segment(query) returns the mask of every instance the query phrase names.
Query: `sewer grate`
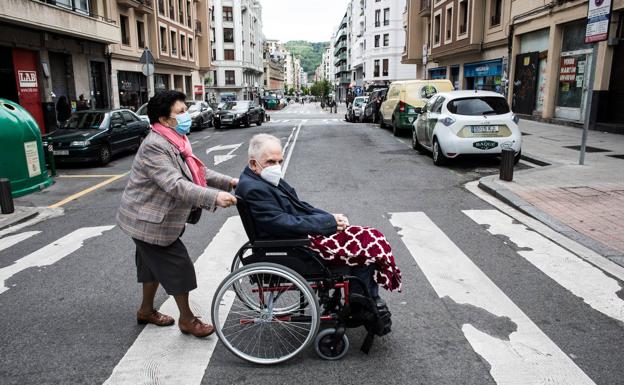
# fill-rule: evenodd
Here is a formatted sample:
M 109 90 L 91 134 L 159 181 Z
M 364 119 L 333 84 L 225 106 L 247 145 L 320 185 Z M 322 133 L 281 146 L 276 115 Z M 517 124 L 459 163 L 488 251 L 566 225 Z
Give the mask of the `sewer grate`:
M 569 192 L 582 197 L 588 197 L 605 195 L 605 193 L 603 192 L 590 187 L 582 186 L 580 187 L 562 187 L 562 189 Z
M 586 152 L 591 152 L 589 153 L 598 152 L 610 152 L 610 150 L 594 147 L 590 146 L 586 146 Z M 571 149 L 575 150 L 580 151 L 581 147 L 580 145 L 576 145 L 572 146 L 562 146 L 565 148 Z
M 624 160 L 624 155 L 606 155 L 613 158 L 622 159 Z

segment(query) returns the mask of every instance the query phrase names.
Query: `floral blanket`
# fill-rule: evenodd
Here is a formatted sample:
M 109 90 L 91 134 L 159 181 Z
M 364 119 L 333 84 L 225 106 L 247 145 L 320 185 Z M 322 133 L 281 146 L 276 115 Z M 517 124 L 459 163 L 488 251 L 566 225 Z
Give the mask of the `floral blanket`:
M 318 253 L 323 259 L 351 266 L 360 266 L 375 265 L 375 281 L 385 289 L 390 291 L 401 290 L 401 273 L 396 264 L 390 245 L 383 234 L 375 228 L 359 226 L 349 226 L 343 231 L 338 232 L 330 236 L 311 236 L 311 243 L 310 248 Z

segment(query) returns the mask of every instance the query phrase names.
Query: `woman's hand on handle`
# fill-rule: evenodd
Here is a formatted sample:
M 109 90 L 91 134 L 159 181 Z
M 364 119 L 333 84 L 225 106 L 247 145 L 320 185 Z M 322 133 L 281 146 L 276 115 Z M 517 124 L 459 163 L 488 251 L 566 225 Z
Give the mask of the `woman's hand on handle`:
M 218 207 L 226 208 L 236 204 L 237 203 L 236 199 L 232 194 L 225 192 L 218 192 L 216 203 Z

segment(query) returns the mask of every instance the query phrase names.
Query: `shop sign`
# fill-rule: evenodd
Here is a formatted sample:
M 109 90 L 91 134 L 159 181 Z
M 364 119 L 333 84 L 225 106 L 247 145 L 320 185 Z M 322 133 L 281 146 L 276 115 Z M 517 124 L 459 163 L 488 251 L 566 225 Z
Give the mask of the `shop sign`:
M 36 71 L 26 71 L 18 70 L 18 74 L 19 84 L 20 88 L 36 88 L 37 86 L 37 76 Z
M 567 82 L 571 83 L 576 81 L 577 63 L 577 57 L 561 57 L 560 79 L 559 77 L 560 82 Z
M 606 41 L 608 37 L 612 6 L 612 0 L 590 0 L 588 3 L 587 26 L 586 25 L 585 43 L 587 44 L 602 41 Z
M 500 76 L 502 73 L 502 60 L 497 60 L 493 61 L 485 62 L 466 64 L 464 66 L 464 77 L 477 77 L 496 76 Z

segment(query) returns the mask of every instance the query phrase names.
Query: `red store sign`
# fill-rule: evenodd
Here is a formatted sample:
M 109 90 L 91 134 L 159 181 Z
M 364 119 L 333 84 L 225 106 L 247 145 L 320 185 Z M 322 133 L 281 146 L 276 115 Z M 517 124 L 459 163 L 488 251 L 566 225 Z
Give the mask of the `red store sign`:
M 562 57 L 561 60 L 560 76 L 559 78 L 560 82 L 576 82 L 577 62 L 577 57 Z

